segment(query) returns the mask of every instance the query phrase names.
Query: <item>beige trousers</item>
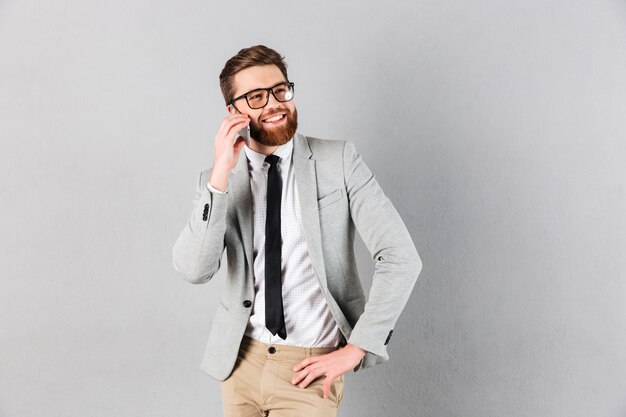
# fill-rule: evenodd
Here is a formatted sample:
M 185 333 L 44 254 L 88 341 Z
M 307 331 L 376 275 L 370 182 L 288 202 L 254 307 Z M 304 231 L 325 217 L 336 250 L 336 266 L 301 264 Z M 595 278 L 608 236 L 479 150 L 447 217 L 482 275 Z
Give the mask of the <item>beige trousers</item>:
M 251 338 L 244 336 L 232 374 L 220 384 L 223 400 L 224 417 L 304 417 L 335 417 L 339 405 L 343 398 L 344 380 L 343 375 L 333 381 L 330 394 L 325 400 L 323 396 L 323 385 L 325 376 L 316 379 L 305 388 L 300 388 L 290 382 L 297 373 L 292 370 L 294 366 L 306 358 L 332 352 L 338 348 L 310 348 L 289 346 L 277 344 L 266 344 Z

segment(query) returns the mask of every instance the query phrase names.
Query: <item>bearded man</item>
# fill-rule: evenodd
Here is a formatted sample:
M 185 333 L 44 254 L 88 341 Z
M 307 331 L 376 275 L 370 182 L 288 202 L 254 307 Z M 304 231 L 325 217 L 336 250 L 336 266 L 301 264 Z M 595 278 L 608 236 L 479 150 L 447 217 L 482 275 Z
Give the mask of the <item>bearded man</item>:
M 228 114 L 220 125 L 214 140 L 215 148 L 212 167 L 200 173 L 192 213 L 173 249 L 173 267 L 185 279 L 196 284 L 208 282 L 220 268 L 224 249 L 227 256 L 226 288 L 215 314 L 200 369 L 221 383 L 224 416 L 335 416 L 343 398 L 344 374 L 388 361 L 387 345 L 423 265 L 405 225 L 350 141 L 317 139 L 297 133 L 298 117 L 294 99 L 295 84 L 289 80 L 283 56 L 262 44 L 243 49 L 226 62 L 219 79 Z M 357 230 L 372 256 L 376 267 L 367 303 L 358 273 L 353 246 Z M 249 128 L 249 138 L 238 136 Z

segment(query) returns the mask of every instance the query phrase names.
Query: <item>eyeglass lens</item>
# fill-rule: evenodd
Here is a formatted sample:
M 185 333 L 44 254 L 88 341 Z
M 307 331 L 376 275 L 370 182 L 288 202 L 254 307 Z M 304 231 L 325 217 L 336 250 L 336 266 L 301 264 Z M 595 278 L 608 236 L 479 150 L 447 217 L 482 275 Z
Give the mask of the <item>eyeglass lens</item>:
M 251 108 L 255 109 L 264 107 L 268 103 L 269 97 L 269 91 L 260 89 L 248 93 L 246 96 L 246 100 Z M 272 92 L 277 101 L 282 102 L 290 101 L 293 97 L 293 89 L 290 83 L 285 83 L 276 86 L 272 88 Z

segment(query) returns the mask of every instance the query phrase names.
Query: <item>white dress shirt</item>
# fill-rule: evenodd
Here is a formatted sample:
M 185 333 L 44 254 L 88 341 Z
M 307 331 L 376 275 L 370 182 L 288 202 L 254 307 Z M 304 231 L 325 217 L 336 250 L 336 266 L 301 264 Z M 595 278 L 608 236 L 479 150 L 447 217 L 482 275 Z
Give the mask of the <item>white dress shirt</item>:
M 265 162 L 266 156 L 251 149 L 244 144 L 244 151 L 248 160 L 248 165 L 253 204 L 253 245 L 255 292 L 255 298 L 250 318 L 245 332 L 247 336 L 268 344 L 280 344 L 305 347 L 337 347 L 342 339 L 342 335 L 330 312 L 314 272 L 305 238 L 301 217 L 300 205 L 294 169 L 292 161 L 293 139 L 277 148 L 273 155 L 281 157 L 278 167 L 282 180 L 281 213 L 282 257 L 281 266 L 283 307 L 287 336 L 286 340 L 271 334 L 265 326 L 265 228 L 267 197 L 267 178 L 269 163 Z M 207 188 L 213 192 L 222 193 L 208 184 Z

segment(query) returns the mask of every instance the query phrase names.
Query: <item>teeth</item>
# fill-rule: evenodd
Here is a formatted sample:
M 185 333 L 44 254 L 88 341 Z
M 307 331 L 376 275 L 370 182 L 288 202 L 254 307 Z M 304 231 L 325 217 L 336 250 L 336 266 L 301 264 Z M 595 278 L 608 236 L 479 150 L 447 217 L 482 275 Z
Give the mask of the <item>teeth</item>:
M 265 119 L 265 122 L 273 122 L 278 120 L 282 118 L 284 116 L 282 115 L 277 115 L 273 117 L 268 119 Z

